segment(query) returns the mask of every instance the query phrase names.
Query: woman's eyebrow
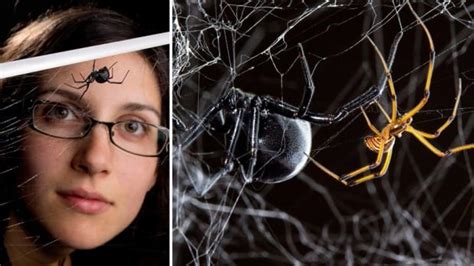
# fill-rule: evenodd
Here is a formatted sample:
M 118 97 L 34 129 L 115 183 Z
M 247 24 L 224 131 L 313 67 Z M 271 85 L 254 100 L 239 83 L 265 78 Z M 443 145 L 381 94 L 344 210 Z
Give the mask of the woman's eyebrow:
M 43 89 L 38 95 L 39 96 L 49 93 L 53 95 L 59 95 L 63 97 L 67 98 L 74 101 L 77 101 L 84 104 L 84 102 L 81 98 L 80 100 L 80 95 L 79 93 L 75 93 L 67 90 L 64 90 L 56 88 L 45 88 L 47 89 Z
M 161 119 L 161 114 L 158 110 L 153 107 L 149 105 L 138 103 L 128 103 L 123 106 L 123 109 L 131 111 L 150 111 L 155 114 L 160 121 Z

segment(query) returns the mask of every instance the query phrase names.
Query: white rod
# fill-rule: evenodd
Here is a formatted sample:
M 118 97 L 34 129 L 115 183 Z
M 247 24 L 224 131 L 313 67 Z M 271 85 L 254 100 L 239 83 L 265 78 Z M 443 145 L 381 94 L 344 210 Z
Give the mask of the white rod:
M 152 35 L 99 45 L 62 52 L 40 56 L 3 63 L 0 64 L 0 79 L 49 69 L 96 59 L 145 49 L 170 44 L 170 35 L 169 31 L 164 33 L 156 34 Z

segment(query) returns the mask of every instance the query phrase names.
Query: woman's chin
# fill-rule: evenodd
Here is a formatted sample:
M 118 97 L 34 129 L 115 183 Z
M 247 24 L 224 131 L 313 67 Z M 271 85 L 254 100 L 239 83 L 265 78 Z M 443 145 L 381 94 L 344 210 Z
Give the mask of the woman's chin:
M 100 228 L 96 225 L 85 223 L 69 223 L 69 225 L 62 224 L 50 226 L 46 225 L 46 227 L 51 227 L 48 230 L 54 238 L 58 240 L 63 245 L 70 248 L 75 249 L 83 249 L 83 250 L 95 248 L 104 244 L 110 240 L 119 233 L 118 230 L 111 230 L 111 228 Z
M 112 238 L 113 237 L 104 238 L 106 237 L 99 237 L 86 234 L 79 235 L 69 235 L 65 237 L 60 237 L 58 238 L 59 240 L 63 245 L 75 250 L 77 249 L 82 250 L 94 249 L 104 244 Z

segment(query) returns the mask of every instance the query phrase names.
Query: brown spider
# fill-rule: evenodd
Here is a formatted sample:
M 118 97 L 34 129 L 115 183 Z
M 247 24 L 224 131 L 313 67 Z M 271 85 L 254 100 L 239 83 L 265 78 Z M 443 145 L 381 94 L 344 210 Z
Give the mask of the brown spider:
M 357 169 L 341 176 L 336 174 L 309 156 L 308 157 L 312 162 L 330 176 L 341 182 L 345 185 L 352 186 L 359 184 L 384 175 L 387 171 L 390 163 L 396 138 L 401 138 L 404 133 L 410 133 L 432 152 L 438 156 L 443 157 L 465 150 L 474 149 L 474 143 L 451 148 L 444 152 L 440 150 L 430 143 L 429 139 L 437 138 L 451 123 L 456 115 L 461 95 L 461 82 L 459 79 L 459 86 L 452 114 L 434 133 L 429 133 L 416 129 L 411 125 L 413 116 L 417 114 L 425 105 L 429 99 L 430 87 L 435 60 L 435 51 L 433 42 L 429 30 L 414 10 L 408 0 L 407 2 L 408 6 L 428 38 L 430 50 L 430 56 L 423 97 L 417 105 L 406 113 L 399 115 L 397 111 L 397 97 L 392 77 L 385 61 L 382 55 L 372 40 L 368 37 L 378 56 L 382 62 L 390 91 L 391 107 L 391 118 L 380 104 L 376 100 L 375 102 L 386 118 L 388 123 L 382 130 L 378 130 L 370 121 L 363 108 L 361 109 L 368 126 L 373 133 L 372 135 L 365 137 L 364 142 L 366 147 L 377 154 L 375 162 Z M 371 171 L 378 168 L 378 171 L 373 172 Z

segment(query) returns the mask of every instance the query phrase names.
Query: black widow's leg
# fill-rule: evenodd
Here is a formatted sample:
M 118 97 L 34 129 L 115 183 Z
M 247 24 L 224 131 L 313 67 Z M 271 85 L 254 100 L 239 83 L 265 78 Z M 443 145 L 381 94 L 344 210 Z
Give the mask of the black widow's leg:
M 174 128 L 178 130 L 178 132 L 186 132 L 188 131 L 188 127 L 186 121 L 198 121 L 199 117 L 195 114 L 188 111 L 181 105 L 177 103 L 174 103 L 173 108 L 173 112 L 172 116 L 173 124 Z
M 202 117 L 199 122 L 197 122 L 190 127 L 187 131 L 184 138 L 179 142 L 181 142 L 180 146 L 184 149 L 188 147 L 197 137 L 201 135 L 202 132 L 206 130 L 206 124 L 207 126 L 223 108 L 227 106 L 229 108 L 234 108 L 234 106 L 238 96 L 235 89 L 231 89 L 228 94 L 223 97 L 214 105 L 209 108 Z
M 111 76 L 110 79 L 106 81 L 111 84 L 122 84 L 124 82 L 128 75 L 130 71 L 131 70 L 127 70 L 126 74 L 125 75 L 121 81 L 113 81 L 109 80 L 113 78 Z
M 82 80 L 76 80 L 73 74 L 71 72 L 71 76 L 75 84 L 76 83 L 87 83 L 87 79 L 81 74 L 83 73 L 79 73 L 80 77 L 81 75 Z
M 90 83 L 88 82 L 83 83 L 85 84 L 75 87 L 77 86 L 73 86 L 67 83 L 63 83 L 67 86 L 75 89 L 82 89 L 82 88 L 87 86 L 88 87 Z
M 244 108 L 239 108 L 235 114 L 234 112 L 234 118 L 235 118 L 231 132 L 229 141 L 226 144 L 226 148 L 224 162 L 224 167 L 207 179 L 208 180 L 204 186 L 195 186 L 196 191 L 198 191 L 201 195 L 205 195 L 208 191 L 219 179 L 231 172 L 235 169 L 235 160 L 234 155 L 238 139 L 240 135 L 240 131 L 242 127 L 242 122 L 244 115 Z
M 116 60 L 115 62 L 107 68 L 110 70 L 110 74 L 109 78 L 112 79 L 113 77 L 113 68 L 117 62 Z
M 374 86 L 370 88 L 359 96 L 341 107 L 333 114 L 329 114 L 309 112 L 308 108 L 315 89 L 314 84 L 311 77 L 311 73 L 305 56 L 301 44 L 299 44 L 301 54 L 302 65 L 306 80 L 307 86 L 301 103 L 299 107 L 296 107 L 281 101 L 268 97 L 262 97 L 263 104 L 263 108 L 273 113 L 279 114 L 291 118 L 298 118 L 319 125 L 330 125 L 341 121 L 351 113 L 374 102 L 383 92 L 386 86 L 387 77 L 384 74 L 376 87 Z M 391 69 L 402 34 L 400 33 L 396 35 L 391 47 L 388 60 L 387 60 L 389 69 Z
M 246 173 L 242 173 L 246 182 L 253 182 L 254 169 L 257 161 L 258 145 L 259 128 L 260 118 L 261 104 L 262 102 L 259 96 L 255 96 L 251 101 L 251 106 L 250 104 L 251 112 L 249 134 L 250 151 L 250 155 L 248 167 Z
M 269 97 L 263 98 L 264 105 L 269 111 L 275 113 L 292 118 L 297 118 L 309 121 L 309 122 L 322 125 L 332 124 L 340 121 L 352 112 L 363 106 L 370 104 L 380 95 L 382 90 L 378 90 L 375 86 L 371 88 L 358 97 L 337 110 L 335 114 L 326 114 L 309 112 L 308 109 L 315 91 L 314 83 L 311 76 L 311 72 L 301 43 L 297 43 L 300 50 L 300 58 L 306 84 L 302 100 L 299 107 L 296 107 Z
M 235 119 L 228 143 L 226 149 L 224 163 L 224 167 L 210 177 L 201 191 L 199 191 L 201 195 L 205 195 L 209 189 L 213 187 L 213 186 L 218 180 L 234 170 L 235 166 L 235 162 L 234 155 L 235 150 L 240 133 L 242 121 L 244 114 L 243 109 L 239 109 L 235 114 Z
M 114 65 L 118 62 L 115 62 L 111 65 L 110 65 L 108 69 L 109 69 L 110 73 L 109 79 L 107 81 L 108 83 L 115 84 L 122 84 L 128 75 L 130 71 L 131 70 L 127 70 L 126 74 L 125 75 L 121 81 L 111 81 L 113 78 L 113 69 Z
M 301 43 L 297 43 L 300 50 L 300 57 L 302 68 L 303 70 L 306 83 L 306 87 L 304 91 L 303 97 L 298 111 L 295 115 L 297 117 L 303 117 L 307 112 L 313 96 L 315 89 L 314 84 L 311 77 L 311 72 L 306 58 L 304 52 L 303 47 Z
M 86 88 L 79 98 L 79 100 L 82 99 L 82 98 L 88 90 L 89 88 L 90 83 L 85 84 L 87 85 Z

